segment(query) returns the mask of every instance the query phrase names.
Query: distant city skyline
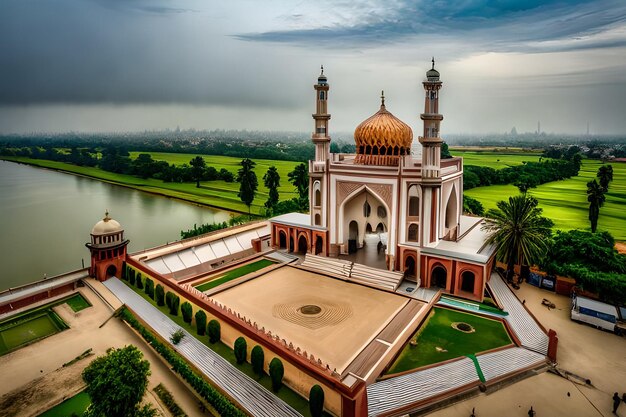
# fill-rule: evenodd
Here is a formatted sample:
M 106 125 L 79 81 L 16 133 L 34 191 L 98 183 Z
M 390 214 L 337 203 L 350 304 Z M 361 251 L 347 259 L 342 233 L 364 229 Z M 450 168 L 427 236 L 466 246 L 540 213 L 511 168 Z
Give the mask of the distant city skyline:
M 434 55 L 444 85 L 441 98 L 442 134 L 476 134 L 517 131 L 575 134 L 626 134 L 626 2 L 618 0 L 578 1 L 510 1 L 433 2 L 400 0 L 271 2 L 244 0 L 224 2 L 145 0 L 60 0 L 56 2 L 7 0 L 0 3 L 0 133 L 134 131 L 173 129 L 238 129 L 306 132 L 312 130 L 313 86 L 322 63 L 330 84 L 329 109 L 331 113 L 330 132 L 348 132 L 379 109 L 381 89 L 385 91 L 387 109 L 412 127 L 416 137 L 421 129 L 419 114 L 423 109 L 422 81 Z

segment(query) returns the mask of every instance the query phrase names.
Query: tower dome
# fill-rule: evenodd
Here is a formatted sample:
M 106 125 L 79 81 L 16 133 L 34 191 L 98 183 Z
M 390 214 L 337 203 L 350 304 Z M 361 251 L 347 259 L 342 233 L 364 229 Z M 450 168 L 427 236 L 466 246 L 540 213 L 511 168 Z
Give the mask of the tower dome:
M 356 163 L 387 165 L 397 165 L 400 155 L 410 154 L 410 150 L 413 137 L 412 129 L 406 124 L 396 117 L 385 108 L 384 93 L 381 97 L 381 105 L 379 111 L 358 125 L 354 132 L 354 136 L 357 154 Z
M 91 234 L 95 236 L 104 235 L 121 232 L 124 231 L 120 223 L 110 217 L 108 211 L 107 211 L 104 218 L 95 224 L 92 229 Z
M 433 56 L 432 61 L 432 66 L 430 70 L 428 70 L 426 74 L 428 81 L 439 81 L 440 75 L 439 71 L 438 71 L 434 68 L 435 62 Z

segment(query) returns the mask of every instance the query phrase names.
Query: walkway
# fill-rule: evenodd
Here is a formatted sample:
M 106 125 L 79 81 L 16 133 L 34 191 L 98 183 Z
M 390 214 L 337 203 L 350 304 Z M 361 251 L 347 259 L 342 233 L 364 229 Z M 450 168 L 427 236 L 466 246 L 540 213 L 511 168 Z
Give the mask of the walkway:
M 547 356 L 548 344 L 549 340 L 547 335 L 498 274 L 493 272 L 488 285 L 491 291 L 501 304 L 504 310 L 510 314 L 505 318 L 517 336 L 520 341 L 522 346 L 529 349 Z
M 302 417 L 299 413 L 259 384 L 238 370 L 220 356 L 203 344 L 184 329 L 185 336 L 179 344 L 171 347 L 204 373 L 207 377 L 225 392 L 250 414 L 254 416 L 267 417 L 283 416 L 290 417 Z M 140 318 L 165 340 L 169 340 L 171 334 L 181 328 L 168 317 L 116 278 L 110 278 L 103 284 L 112 292 Z

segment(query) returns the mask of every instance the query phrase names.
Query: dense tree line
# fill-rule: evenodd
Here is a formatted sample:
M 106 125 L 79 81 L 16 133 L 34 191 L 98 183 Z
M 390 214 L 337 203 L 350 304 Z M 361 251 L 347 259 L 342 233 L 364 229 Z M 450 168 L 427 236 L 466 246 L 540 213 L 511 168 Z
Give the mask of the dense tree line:
M 464 167 L 464 188 L 465 190 L 477 187 L 495 185 L 514 184 L 523 192 L 542 184 L 565 179 L 578 175 L 581 165 L 581 159 L 579 154 L 575 154 L 571 159 L 550 159 L 537 162 L 526 162 L 521 165 L 513 166 L 497 170 L 489 167 L 485 167 L 468 165 Z
M 608 191 L 609 185 L 613 178 L 613 170 L 611 165 L 603 165 L 598 169 L 597 176 L 598 180 L 595 179 L 587 183 L 587 201 L 590 203 L 589 208 L 589 215 L 588 217 L 590 221 L 592 234 L 596 232 L 598 219 L 599 220 L 600 210 L 606 199 L 605 195 Z

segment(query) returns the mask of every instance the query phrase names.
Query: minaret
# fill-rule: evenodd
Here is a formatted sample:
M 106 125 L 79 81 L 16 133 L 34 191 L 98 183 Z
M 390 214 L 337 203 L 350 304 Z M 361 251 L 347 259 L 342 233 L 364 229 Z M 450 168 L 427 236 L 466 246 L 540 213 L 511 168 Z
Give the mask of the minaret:
M 330 143 L 331 139 L 329 135 L 328 124 L 331 117 L 327 108 L 329 87 L 322 65 L 320 74 L 314 87 L 316 94 L 316 111 L 312 116 L 314 120 L 314 131 L 312 135 L 312 140 L 315 146 L 315 158 L 309 165 L 309 194 L 311 225 L 326 227 L 328 220 L 327 212 L 328 192 L 329 194 L 327 165 L 330 158 Z M 326 256 L 326 246 L 324 242 L 322 252 Z M 314 253 L 318 254 L 317 249 Z
M 316 113 L 312 115 L 315 122 L 314 131 L 312 135 L 312 140 L 315 145 L 315 150 L 314 171 L 319 172 L 324 172 L 326 163 L 330 155 L 330 138 L 328 128 L 330 116 L 327 111 L 327 107 L 329 86 L 322 65 L 321 72 L 318 78 L 318 82 L 314 86 L 316 93 Z
M 427 80 L 423 82 L 425 93 L 425 111 L 419 116 L 423 122 L 423 136 L 419 136 L 419 141 L 422 145 L 423 149 L 422 156 L 422 176 L 425 180 L 440 178 L 440 151 L 442 140 L 439 136 L 440 126 L 443 116 L 439 114 L 438 103 L 438 95 L 442 85 L 439 72 L 434 69 L 435 62 L 433 57 L 432 62 L 432 68 L 427 73 Z

